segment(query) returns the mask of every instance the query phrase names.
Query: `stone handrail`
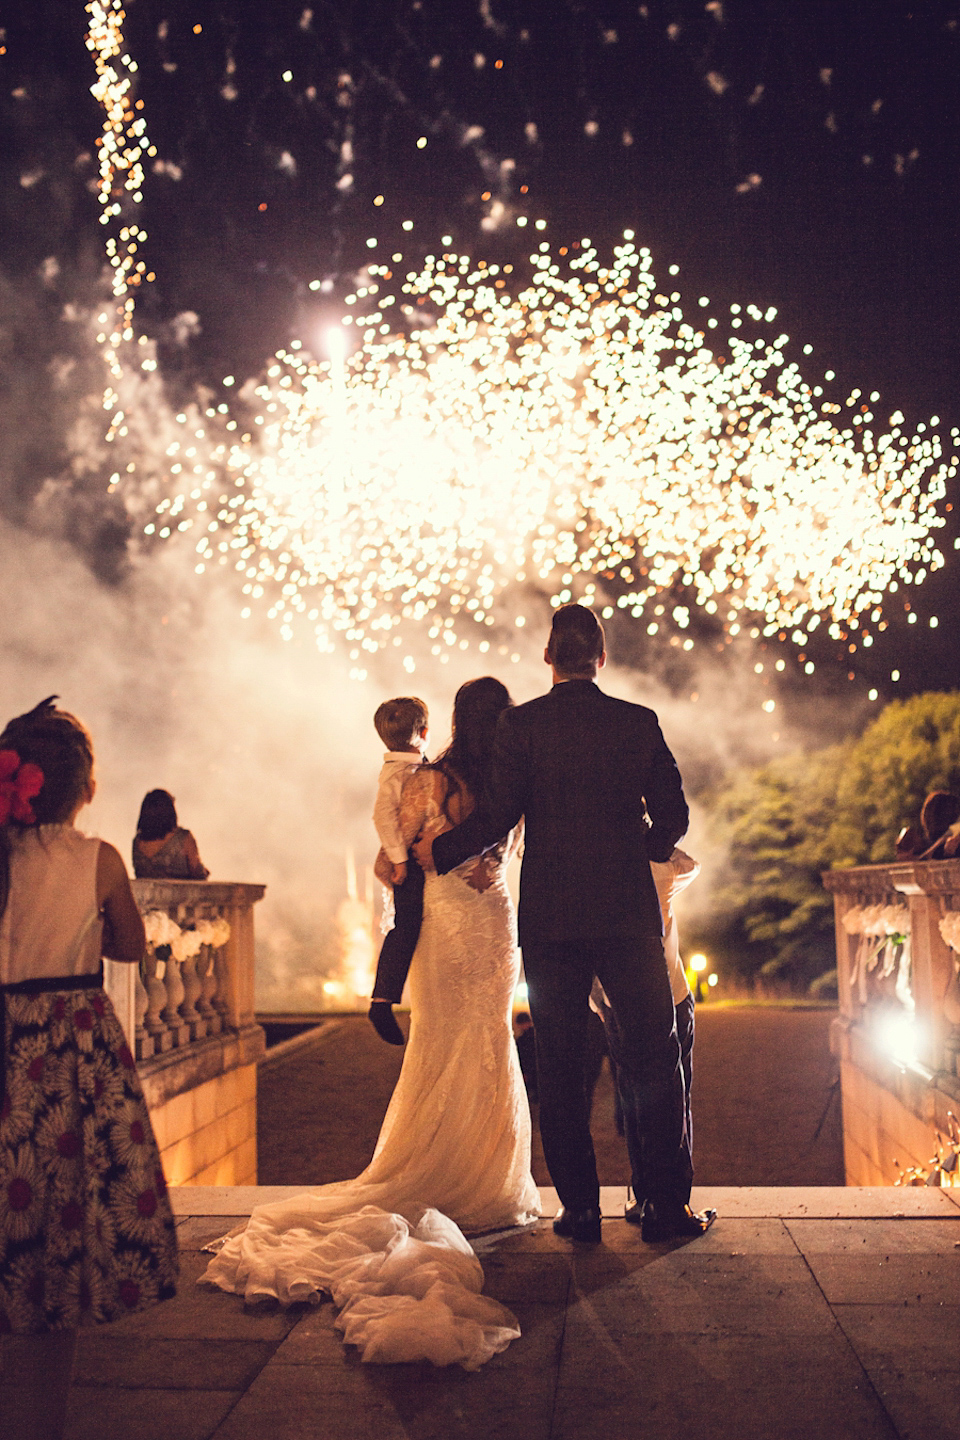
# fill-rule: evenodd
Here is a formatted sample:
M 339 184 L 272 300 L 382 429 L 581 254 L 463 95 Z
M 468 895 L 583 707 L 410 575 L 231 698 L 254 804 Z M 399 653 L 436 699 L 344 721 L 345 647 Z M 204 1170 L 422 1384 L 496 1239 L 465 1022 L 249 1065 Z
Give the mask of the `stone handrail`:
M 248 1032 L 254 1025 L 254 944 L 253 905 L 265 894 L 263 885 L 224 882 L 139 879 L 132 882 L 137 905 L 148 921 L 148 934 L 158 931 L 157 917 L 166 917 L 174 944 L 148 943 L 143 968 L 106 961 L 106 986 L 138 1062 L 148 1061 L 224 1035 Z
M 876 1008 L 902 1006 L 915 1020 L 916 1059 L 929 1073 L 957 1077 L 960 1051 L 960 988 L 957 976 L 958 955 L 946 943 L 940 925 L 946 915 L 960 911 L 960 860 L 940 861 L 905 861 L 825 872 L 822 877 L 825 888 L 834 895 L 839 1004 L 842 1018 L 848 1026 L 858 1026 Z M 900 935 L 900 916 L 909 915 L 908 928 Z

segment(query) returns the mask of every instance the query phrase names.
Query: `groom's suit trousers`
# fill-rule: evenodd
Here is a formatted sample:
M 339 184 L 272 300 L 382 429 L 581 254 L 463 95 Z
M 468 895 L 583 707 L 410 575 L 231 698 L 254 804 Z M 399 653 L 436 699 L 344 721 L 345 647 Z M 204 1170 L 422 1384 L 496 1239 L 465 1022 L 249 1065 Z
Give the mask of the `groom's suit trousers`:
M 584 1048 L 589 1018 L 589 995 L 594 975 L 600 978 L 616 1020 L 618 1079 L 623 1104 L 625 1131 L 634 1183 L 643 1174 L 646 1197 L 670 1208 L 688 1201 L 690 1185 L 689 1161 L 684 1144 L 684 1091 L 674 1005 L 667 976 L 661 937 L 656 933 L 641 937 L 615 937 L 540 943 L 527 937 L 522 951 L 536 1038 L 540 1102 L 540 1128 L 545 1160 L 563 1206 L 578 1210 L 598 1205 L 599 1186 L 589 1122 L 590 1099 L 585 1084 Z

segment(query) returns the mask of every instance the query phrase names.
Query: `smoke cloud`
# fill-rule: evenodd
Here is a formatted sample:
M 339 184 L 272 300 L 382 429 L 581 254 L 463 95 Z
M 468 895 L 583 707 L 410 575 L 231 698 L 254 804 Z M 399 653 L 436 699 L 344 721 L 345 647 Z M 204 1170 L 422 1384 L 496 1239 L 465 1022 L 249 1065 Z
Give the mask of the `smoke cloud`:
M 142 795 L 156 786 L 175 794 L 180 821 L 193 831 L 213 878 L 265 883 L 268 893 L 257 911 L 259 1008 L 315 1011 L 330 1003 L 323 982 L 343 978 L 344 944 L 337 921 L 355 862 L 361 896 L 374 890 L 368 873 L 378 847 L 370 818 L 382 749 L 371 720 L 378 702 L 390 694 L 417 692 L 431 711 L 431 754 L 445 744 L 454 692 L 465 679 L 493 672 L 505 681 L 518 704 L 542 692 L 550 678 L 541 656 L 552 612 L 545 598 L 525 596 L 526 629 L 489 632 L 490 651 L 450 649 L 437 658 L 425 633 L 403 647 L 414 671 L 388 652 L 373 657 L 365 683 L 350 679 L 346 654 L 320 654 L 307 631 L 285 640 L 260 608 L 245 618 L 234 570 L 213 565 L 197 574 L 196 528 L 150 548 L 141 531 L 162 496 L 172 441 L 182 442 L 208 401 L 202 392 L 174 406 L 156 370 L 154 347 L 140 341 L 141 364 L 119 386 L 125 429 L 109 447 L 91 335 L 98 319 L 72 312 L 60 320 L 6 405 L 0 520 L 0 688 L 4 720 L 55 692 L 92 730 L 98 761 L 99 794 L 80 822 L 128 855 Z M 706 661 L 680 696 L 660 677 L 616 664 L 618 635 L 626 641 L 630 621 L 617 618 L 608 631 L 612 658 L 601 680 L 610 693 L 654 707 L 693 797 L 735 765 L 757 762 L 797 740 L 760 707 L 764 697 L 745 652 Z M 711 858 L 703 814 L 695 804 L 687 847 L 705 863 L 705 878 L 690 892 L 698 914 L 708 905 Z M 187 453 L 199 476 L 215 463 L 213 438 Z M 8 316 L 21 329 L 29 317 L 7 290 Z

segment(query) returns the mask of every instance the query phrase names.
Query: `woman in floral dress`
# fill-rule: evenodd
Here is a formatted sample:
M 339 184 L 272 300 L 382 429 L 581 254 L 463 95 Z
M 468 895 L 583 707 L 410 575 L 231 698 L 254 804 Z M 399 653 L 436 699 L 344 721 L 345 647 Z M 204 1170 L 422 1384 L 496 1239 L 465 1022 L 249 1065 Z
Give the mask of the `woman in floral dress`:
M 78 1327 L 126 1316 L 173 1295 L 178 1271 L 175 1232 L 158 1152 L 130 1049 L 102 986 L 102 956 L 135 964 L 144 952 L 144 933 L 123 862 L 115 848 L 74 828 L 77 814 L 94 796 L 91 737 L 73 716 L 54 708 L 53 697 L 7 725 L 0 737 L 0 1010 L 0 1326 L 6 1370 L 16 1370 L 17 1386 L 4 1389 L 17 1411 L 9 1432 L 20 1437 L 61 1434 Z

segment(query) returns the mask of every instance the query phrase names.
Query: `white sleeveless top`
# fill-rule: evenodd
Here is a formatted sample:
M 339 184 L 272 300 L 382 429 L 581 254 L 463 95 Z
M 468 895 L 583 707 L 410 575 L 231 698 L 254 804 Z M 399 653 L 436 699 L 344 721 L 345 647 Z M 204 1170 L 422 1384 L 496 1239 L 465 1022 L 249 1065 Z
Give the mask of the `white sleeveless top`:
M 0 920 L 0 985 L 31 979 L 81 975 L 98 972 L 101 963 L 102 923 L 97 904 L 96 877 L 100 840 L 83 834 L 68 824 L 35 826 L 11 833 L 10 890 L 6 908 Z

